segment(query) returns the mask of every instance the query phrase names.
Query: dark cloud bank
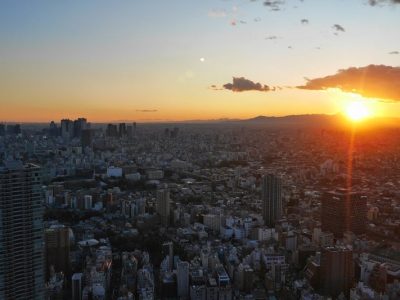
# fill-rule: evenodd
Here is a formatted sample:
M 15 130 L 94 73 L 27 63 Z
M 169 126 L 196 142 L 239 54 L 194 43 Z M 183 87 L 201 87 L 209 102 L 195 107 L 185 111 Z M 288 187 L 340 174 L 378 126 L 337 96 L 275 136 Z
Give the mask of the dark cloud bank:
M 228 83 L 223 85 L 223 88 L 230 90 L 234 92 L 252 91 L 259 91 L 266 92 L 271 91 L 276 89 L 272 88 L 271 88 L 267 85 L 263 85 L 260 83 L 256 83 L 243 77 L 233 77 L 233 81 L 232 83 Z

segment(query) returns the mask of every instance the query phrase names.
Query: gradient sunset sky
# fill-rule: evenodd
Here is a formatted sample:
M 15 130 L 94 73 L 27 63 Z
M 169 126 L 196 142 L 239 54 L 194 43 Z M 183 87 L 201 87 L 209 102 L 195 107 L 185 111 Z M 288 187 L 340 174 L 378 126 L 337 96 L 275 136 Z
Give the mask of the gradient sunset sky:
M 248 118 L 260 115 L 280 115 L 322 113 L 332 114 L 342 111 L 348 101 L 358 100 L 367 102 L 377 116 L 400 117 L 400 99 L 395 92 L 388 97 L 365 98 L 337 90 L 319 90 L 312 81 L 307 88 L 295 88 L 308 84 L 305 78 L 315 79 L 337 74 L 338 70 L 376 65 L 392 68 L 387 80 L 400 90 L 397 76 L 400 64 L 400 5 L 393 1 L 336 0 L 238 1 L 208 0 L 194 1 L 188 0 L 104 1 L 100 0 L 70 1 L 15 1 L 3 0 L 0 4 L 0 121 L 45 121 L 84 117 L 93 122 L 122 120 L 153 121 L 234 118 Z M 269 88 L 234 91 L 233 77 L 242 78 Z

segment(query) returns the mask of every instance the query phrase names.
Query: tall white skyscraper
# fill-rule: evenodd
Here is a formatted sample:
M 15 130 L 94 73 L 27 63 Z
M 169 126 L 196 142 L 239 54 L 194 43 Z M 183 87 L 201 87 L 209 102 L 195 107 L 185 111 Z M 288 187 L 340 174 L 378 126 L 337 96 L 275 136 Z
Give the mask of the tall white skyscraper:
M 157 213 L 160 215 L 162 224 L 164 226 L 169 226 L 170 218 L 170 200 L 169 191 L 167 187 L 164 187 L 164 188 L 157 190 Z
M 189 263 L 184 261 L 181 261 L 177 263 L 177 290 L 178 298 L 181 299 L 189 299 Z
M 268 174 L 270 175 L 264 175 L 262 179 L 262 190 L 263 212 L 263 217 L 265 225 L 270 227 L 274 227 L 276 221 L 280 219 L 282 215 L 282 191 L 281 193 L 282 188 L 281 179 L 274 175 Z
M 0 299 L 44 299 L 44 291 L 43 224 L 42 220 L 43 212 L 41 188 L 40 168 L 31 164 L 23 166 L 20 162 L 7 162 L 0 167 Z

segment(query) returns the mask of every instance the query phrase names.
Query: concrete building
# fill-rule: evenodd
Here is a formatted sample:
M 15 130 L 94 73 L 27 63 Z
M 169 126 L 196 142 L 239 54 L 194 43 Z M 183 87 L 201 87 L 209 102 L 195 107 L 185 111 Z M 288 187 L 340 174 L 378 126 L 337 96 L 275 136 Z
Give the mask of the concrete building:
M 341 238 L 346 231 L 350 231 L 356 234 L 360 234 L 365 233 L 365 228 L 367 217 L 367 203 L 366 198 L 357 193 L 349 191 L 346 189 L 339 189 L 335 191 L 326 193 L 325 194 L 322 200 L 321 216 L 322 226 L 322 231 L 327 232 L 332 232 L 336 237 Z
M 6 162 L 0 169 L 0 299 L 43 299 L 44 295 L 43 230 L 43 223 L 42 219 L 43 213 L 42 201 L 40 168 L 32 164 L 23 166 L 20 162 Z

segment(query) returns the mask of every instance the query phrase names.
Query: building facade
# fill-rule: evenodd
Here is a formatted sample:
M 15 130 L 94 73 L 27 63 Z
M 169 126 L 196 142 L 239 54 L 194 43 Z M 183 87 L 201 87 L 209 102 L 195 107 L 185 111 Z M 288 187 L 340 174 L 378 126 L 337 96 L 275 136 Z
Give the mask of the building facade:
M 263 176 L 262 181 L 262 191 L 263 213 L 263 218 L 266 226 L 270 227 L 274 227 L 276 221 L 280 219 L 282 215 L 282 188 L 281 179 L 273 175 L 269 174 Z
M 31 164 L 23 166 L 20 162 L 8 162 L 0 168 L 0 280 L 0 299 L 43 299 L 44 285 L 43 232 L 43 213 L 40 168 Z

